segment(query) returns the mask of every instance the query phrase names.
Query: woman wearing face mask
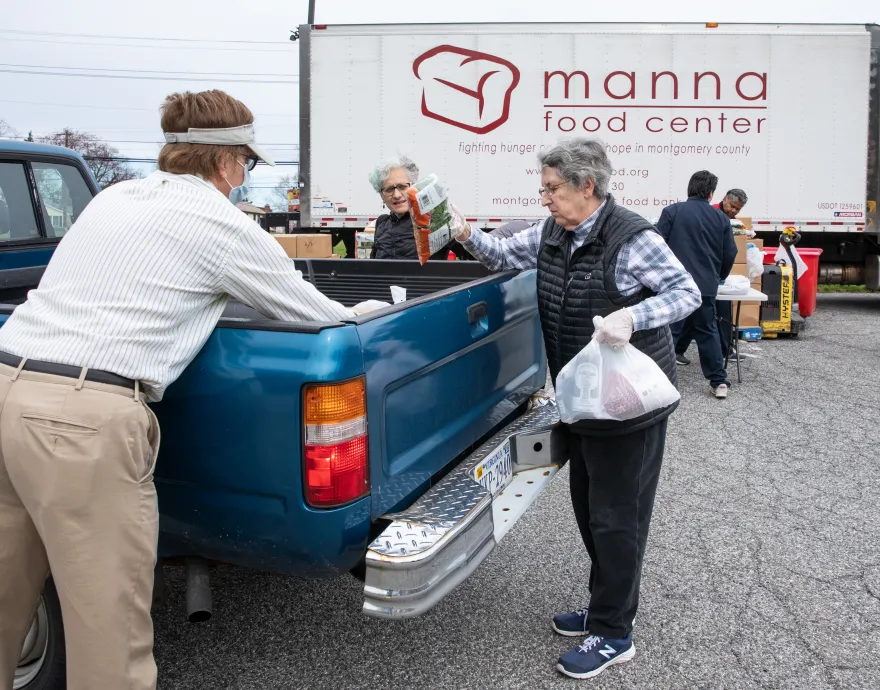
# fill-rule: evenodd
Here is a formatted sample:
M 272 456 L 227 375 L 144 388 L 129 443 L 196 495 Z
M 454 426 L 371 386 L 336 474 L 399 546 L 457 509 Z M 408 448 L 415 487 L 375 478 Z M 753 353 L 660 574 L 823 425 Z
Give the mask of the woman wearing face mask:
M 161 124 L 167 143 L 158 157 L 159 170 L 144 178 L 112 185 L 95 197 L 66 234 L 49 263 L 40 284 L 0 329 L 0 419 L 5 453 L 0 458 L 0 606 L 0 687 L 11 687 L 24 638 L 51 563 L 67 635 L 67 687 L 154 690 L 157 677 L 150 610 L 158 532 L 157 496 L 152 477 L 159 445 L 158 422 L 146 403 L 157 401 L 204 346 L 231 295 L 270 318 L 288 321 L 337 321 L 353 314 L 300 277 L 278 243 L 231 203 L 245 197 L 248 172 L 258 159 L 274 164 L 254 141 L 253 115 L 245 105 L 221 91 L 170 95 L 163 104 Z
M 370 258 L 400 260 L 418 260 L 418 255 L 410 213 L 410 203 L 405 190 L 419 179 L 419 169 L 413 161 L 404 155 L 387 161 L 375 168 L 369 177 L 371 185 L 378 193 L 389 213 L 380 215 L 375 222 L 374 243 Z M 446 259 L 450 250 L 458 251 L 457 243 L 451 243 L 430 257 L 432 259 Z

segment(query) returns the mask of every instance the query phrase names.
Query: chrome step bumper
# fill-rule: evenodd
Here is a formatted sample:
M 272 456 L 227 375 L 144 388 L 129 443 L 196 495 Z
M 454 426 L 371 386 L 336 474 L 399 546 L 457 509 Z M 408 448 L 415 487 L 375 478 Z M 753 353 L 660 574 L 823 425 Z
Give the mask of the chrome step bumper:
M 385 516 L 393 522 L 372 542 L 367 552 L 363 611 L 371 617 L 394 619 L 418 616 L 431 608 L 469 576 L 524 513 L 567 460 L 556 404 L 544 398 L 542 405 L 530 410 L 496 434 L 406 510 Z M 475 467 L 509 441 L 514 475 L 502 490 L 493 496 L 473 478 Z

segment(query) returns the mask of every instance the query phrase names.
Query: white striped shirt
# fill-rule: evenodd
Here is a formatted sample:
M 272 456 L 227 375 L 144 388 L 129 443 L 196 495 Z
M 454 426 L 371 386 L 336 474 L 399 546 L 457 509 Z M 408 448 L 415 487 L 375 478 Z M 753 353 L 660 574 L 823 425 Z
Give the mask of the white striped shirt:
M 106 371 L 142 382 L 148 400 L 157 401 L 200 351 L 223 313 L 229 294 L 270 318 L 288 321 L 335 321 L 351 317 L 352 312 L 324 295 L 297 275 L 293 264 L 277 241 L 233 205 L 211 183 L 195 176 L 155 172 L 144 179 L 116 184 L 95 197 L 60 242 L 38 286 L 0 329 L 0 350 L 17 356 Z

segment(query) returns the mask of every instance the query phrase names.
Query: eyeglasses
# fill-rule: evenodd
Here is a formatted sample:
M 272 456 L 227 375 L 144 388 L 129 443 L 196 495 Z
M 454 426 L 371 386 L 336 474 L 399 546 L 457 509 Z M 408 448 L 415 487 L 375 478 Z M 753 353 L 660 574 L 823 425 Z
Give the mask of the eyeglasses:
M 258 157 L 254 155 L 255 156 L 249 156 L 245 157 L 245 161 L 244 164 L 245 168 L 249 171 L 253 171 L 258 161 Z
M 402 183 L 401 184 L 388 186 L 381 189 L 382 194 L 388 197 L 392 196 L 395 190 L 401 192 L 401 194 L 405 194 L 407 189 L 412 185 Z
M 544 196 L 545 194 L 551 198 L 557 191 L 560 188 L 567 183 L 563 182 L 555 185 L 550 185 L 549 188 L 543 188 L 543 187 L 539 189 L 539 196 Z

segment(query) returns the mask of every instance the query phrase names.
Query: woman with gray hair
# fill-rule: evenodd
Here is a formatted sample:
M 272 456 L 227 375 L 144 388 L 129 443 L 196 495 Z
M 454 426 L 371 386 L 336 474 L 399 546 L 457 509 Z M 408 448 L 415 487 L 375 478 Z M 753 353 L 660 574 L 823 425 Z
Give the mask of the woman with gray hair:
M 500 239 L 471 228 L 455 210 L 452 233 L 471 254 L 492 270 L 537 269 L 538 304 L 551 375 L 555 383 L 559 370 L 593 339 L 616 347 L 631 343 L 654 360 L 675 385 L 677 381 L 674 349 L 669 324 L 685 318 L 701 304 L 700 290 L 648 220 L 617 205 L 608 191 L 612 168 L 603 143 L 594 139 L 576 139 L 562 143 L 538 156 L 542 169 L 541 203 L 549 210 L 551 217 L 509 238 Z M 591 561 L 589 605 L 553 617 L 552 628 L 563 636 L 585 636 L 585 642 L 559 658 L 557 670 L 574 678 L 591 678 L 609 666 L 633 659 L 632 628 L 638 605 L 641 568 L 664 449 L 668 417 L 678 404 L 625 422 L 587 420 L 564 426 L 569 440 L 571 497 L 577 522 Z M 604 325 L 594 332 L 594 316 L 604 317 Z
M 378 166 L 370 173 L 369 180 L 373 187 L 380 196 L 384 205 L 391 213 L 381 215 L 376 219 L 375 226 L 374 244 L 371 253 L 371 258 L 405 260 L 418 260 L 418 255 L 410 212 L 410 203 L 406 193 L 407 189 L 419 179 L 419 169 L 413 161 L 404 155 L 390 160 Z M 450 248 L 444 247 L 429 258 L 434 259 L 446 259 Z

